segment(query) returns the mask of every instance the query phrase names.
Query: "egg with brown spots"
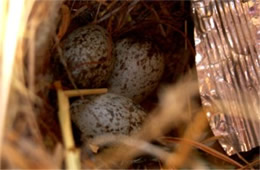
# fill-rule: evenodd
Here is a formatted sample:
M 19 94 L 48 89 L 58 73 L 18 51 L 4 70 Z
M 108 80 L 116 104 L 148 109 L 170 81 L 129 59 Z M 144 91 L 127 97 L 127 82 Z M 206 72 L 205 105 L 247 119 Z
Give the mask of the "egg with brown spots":
M 164 59 L 158 49 L 155 45 L 148 41 L 143 41 L 137 40 L 130 38 L 126 38 L 116 42 L 114 53 L 115 59 L 116 57 L 115 67 L 110 78 L 108 82 L 109 91 L 115 93 L 125 96 L 132 99 L 136 102 L 139 103 L 152 93 L 156 88 L 163 74 L 164 70 Z
M 82 27 L 75 30 L 66 37 L 62 44 L 63 56 L 69 70 L 75 83 L 80 87 L 84 88 L 95 87 L 99 87 L 105 84 L 111 74 L 114 64 L 114 60 L 112 54 L 112 42 L 111 38 L 106 30 L 100 26 L 96 25 L 90 25 Z
M 82 133 L 82 140 L 93 137 L 100 135 L 109 134 L 121 134 L 128 135 L 135 131 L 139 129 L 146 115 L 146 114 L 140 106 L 133 103 L 131 99 L 115 94 L 111 93 L 100 95 L 88 98 L 89 99 L 81 99 L 77 100 L 71 104 L 71 116 L 73 121 L 77 126 Z

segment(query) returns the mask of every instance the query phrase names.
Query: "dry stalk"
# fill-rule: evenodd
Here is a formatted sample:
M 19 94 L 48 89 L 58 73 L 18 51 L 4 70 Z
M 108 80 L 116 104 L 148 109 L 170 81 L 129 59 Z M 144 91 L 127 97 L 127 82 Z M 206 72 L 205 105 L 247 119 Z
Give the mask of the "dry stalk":
M 260 163 L 260 159 L 256 159 L 258 160 L 254 160 L 254 161 L 249 163 L 249 164 L 238 169 L 239 170 L 250 169 L 248 168 L 252 167 L 256 165 L 259 165 Z
M 0 77 L 0 84 L 1 82 L 0 91 L 0 105 L 1 109 L 0 116 L 0 154 L 3 143 L 2 144 L 4 134 L 5 126 L 5 122 L 11 84 L 11 78 L 12 80 L 14 62 L 16 57 L 21 58 L 23 54 L 22 52 L 17 50 L 17 48 L 22 41 L 21 37 L 24 35 L 26 23 L 34 2 L 34 0 L 28 0 L 26 1 L 22 0 L 18 1 L 12 0 L 4 0 L 0 2 L 0 22 L 1 26 L 0 31 L 0 62 L 1 66 Z M 0 168 L 1 166 L 1 153 L 0 155 Z
M 203 144 L 199 142 L 185 138 L 169 137 L 162 137 L 164 138 L 160 138 L 164 141 L 161 143 L 167 143 L 171 142 L 178 143 L 181 141 L 184 143 L 186 143 L 191 146 L 195 147 L 213 156 L 222 160 L 238 167 L 242 167 L 244 165 L 242 165 L 238 162 L 230 158 L 224 154 L 218 151 Z
M 99 17 L 101 17 L 109 10 L 115 5 L 119 2 L 115 0 L 113 0 L 107 5 L 106 9 L 99 13 Z M 100 2 L 100 4 L 101 4 L 101 3 Z
M 96 23 L 100 23 L 105 20 L 114 15 L 118 12 L 124 7 L 125 7 L 125 5 L 129 2 L 125 1 L 126 2 L 122 2 L 124 3 L 117 8 L 105 15 L 98 20 L 97 21 Z
M 71 17 L 72 20 L 78 16 L 84 11 L 88 9 L 90 7 L 88 5 L 84 5 L 84 6 L 78 9 L 77 10 Z
M 66 159 L 65 157 L 66 163 L 66 167 L 69 169 L 80 169 L 80 157 L 79 150 L 75 148 L 75 145 L 73 137 L 72 130 L 70 114 L 70 110 L 69 97 L 73 97 L 85 95 L 89 95 L 106 93 L 108 89 L 92 89 L 74 90 L 70 90 L 64 91 L 62 88 L 61 82 L 57 81 L 54 84 L 56 88 L 58 97 L 58 101 L 59 109 L 58 115 L 62 132 L 62 135 L 64 143 L 66 150 Z
M 242 160 L 251 170 L 252 168 L 252 167 L 248 161 L 239 153 L 237 152 L 236 154 L 240 160 Z
M 100 10 L 102 3 L 99 3 L 95 16 L 94 21 L 92 22 L 96 23 L 97 21 L 97 20 Z
M 91 95 L 100 94 L 107 93 L 108 90 L 106 88 L 103 88 L 99 89 L 84 89 L 78 90 L 80 89 L 72 90 L 66 90 L 65 89 L 64 94 L 69 97 L 74 97 L 86 95 Z
M 67 64 L 63 56 L 63 52 L 61 47 L 60 46 L 60 42 L 57 36 L 55 38 L 56 45 L 55 45 L 57 50 L 60 62 L 62 63 L 64 67 L 69 79 L 71 83 L 75 89 L 79 89 L 78 88 L 72 76 L 71 72 L 68 68 Z
M 216 141 L 222 138 L 222 136 L 214 136 L 210 137 L 200 142 L 204 144 L 209 143 L 215 141 Z
M 76 169 L 74 170 L 80 169 L 80 165 L 79 150 L 78 151 L 75 147 L 75 145 L 72 132 L 71 121 L 69 110 L 69 100 L 68 98 L 62 89 L 62 86 L 60 82 L 55 82 L 55 86 L 57 90 L 58 102 L 59 108 L 58 115 L 60 123 L 62 133 L 63 141 L 64 141 L 66 157 L 65 156 L 66 165 L 67 169 Z
M 145 7 L 149 9 L 154 15 L 157 21 L 160 21 L 160 17 L 155 9 L 149 6 L 145 3 L 143 3 Z M 166 35 L 166 31 L 164 29 L 162 24 L 159 24 L 159 27 L 161 31 L 161 33 L 163 36 L 164 37 L 168 36 Z

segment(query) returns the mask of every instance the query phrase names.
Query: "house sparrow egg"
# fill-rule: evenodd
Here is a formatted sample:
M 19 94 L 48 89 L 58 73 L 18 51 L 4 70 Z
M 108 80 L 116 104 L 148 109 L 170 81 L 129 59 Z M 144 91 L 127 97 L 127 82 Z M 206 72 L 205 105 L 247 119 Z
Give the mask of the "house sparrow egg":
M 82 133 L 83 140 L 92 137 L 105 134 L 121 134 L 128 135 L 137 130 L 138 130 L 146 115 L 140 106 L 134 104 L 131 99 L 115 94 L 111 93 L 100 95 L 92 97 L 89 99 L 81 99 L 77 100 L 71 104 L 71 114 L 73 122 L 76 124 Z
M 111 73 L 112 72 L 114 60 L 112 54 L 112 42 L 111 38 L 106 30 L 100 26 L 96 25 L 90 25 L 82 27 L 75 30 L 67 36 L 67 37 L 63 42 L 63 55 L 73 79 L 77 85 L 84 88 L 89 87 L 99 87 L 105 84 Z
M 138 103 L 147 97 L 150 93 L 154 91 L 157 86 L 162 75 L 164 70 L 164 59 L 157 48 L 149 41 L 137 41 L 128 37 L 117 42 L 115 46 L 114 53 L 116 60 L 114 69 L 110 78 L 108 82 L 110 92 L 117 93 L 132 99 Z

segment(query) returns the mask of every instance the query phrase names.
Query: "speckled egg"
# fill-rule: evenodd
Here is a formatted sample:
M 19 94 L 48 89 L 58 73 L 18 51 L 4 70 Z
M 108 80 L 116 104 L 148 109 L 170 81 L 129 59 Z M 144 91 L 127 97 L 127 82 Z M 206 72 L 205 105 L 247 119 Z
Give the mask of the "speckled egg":
M 164 70 L 164 58 L 156 47 L 151 42 L 147 41 L 138 41 L 131 38 L 126 38 L 117 42 L 115 46 L 114 53 L 115 59 L 116 57 L 115 67 L 111 76 L 108 83 L 109 85 L 109 91 L 115 93 L 120 94 L 127 97 L 132 99 L 138 103 L 145 99 L 149 94 L 154 91 L 157 86 L 162 75 Z
M 97 96 L 86 99 L 81 99 L 77 100 L 71 104 L 71 114 L 73 122 L 76 124 L 82 133 L 82 140 L 104 134 L 121 134 L 128 135 L 135 131 L 139 129 L 146 115 L 146 114 L 141 107 L 133 103 L 131 99 L 115 94 L 111 93 L 101 95 Z
M 67 37 L 63 42 L 63 55 L 73 79 L 78 86 L 83 88 L 90 87 L 99 87 L 105 84 L 111 74 L 114 64 L 114 60 L 112 54 L 112 42 L 111 38 L 106 30 L 100 26 L 96 25 L 90 25 L 82 27 L 75 30 L 67 36 Z

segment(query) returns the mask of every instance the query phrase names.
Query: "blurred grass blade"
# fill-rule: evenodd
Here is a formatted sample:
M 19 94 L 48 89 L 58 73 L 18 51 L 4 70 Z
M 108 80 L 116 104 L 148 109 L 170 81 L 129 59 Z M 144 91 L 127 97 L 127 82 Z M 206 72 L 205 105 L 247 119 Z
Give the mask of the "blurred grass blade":
M 167 142 L 173 142 L 175 143 L 184 142 L 193 146 L 213 156 L 227 162 L 236 166 L 240 168 L 241 168 L 244 166 L 242 165 L 236 161 L 221 153 L 220 152 L 205 145 L 196 141 L 191 140 L 183 138 L 173 137 L 164 137 L 163 136 L 162 141 Z
M 24 30 L 24 26 L 22 21 L 22 17 L 25 12 L 25 8 L 24 4 L 25 4 L 24 0 L 2 0 L 0 3 L 1 12 L 0 15 L 0 26 L 1 24 L 0 33 L 1 34 L 0 41 L 0 61 L 1 67 L 0 76 L 0 84 L 1 82 L 0 91 L 0 106 L 1 110 L 0 115 L 0 154 L 1 150 L 4 130 L 4 123 L 7 113 L 6 114 L 9 96 L 10 86 L 12 78 L 13 69 L 16 52 L 17 46 L 20 39 L 19 39 Z

